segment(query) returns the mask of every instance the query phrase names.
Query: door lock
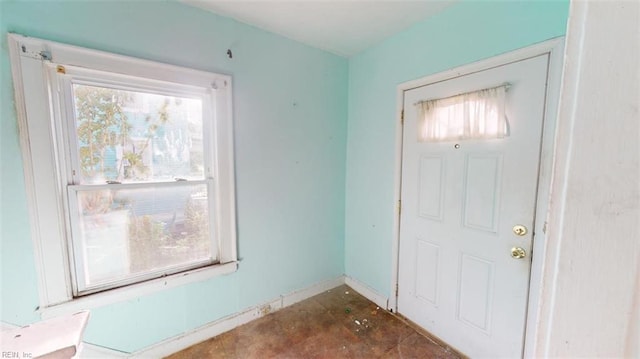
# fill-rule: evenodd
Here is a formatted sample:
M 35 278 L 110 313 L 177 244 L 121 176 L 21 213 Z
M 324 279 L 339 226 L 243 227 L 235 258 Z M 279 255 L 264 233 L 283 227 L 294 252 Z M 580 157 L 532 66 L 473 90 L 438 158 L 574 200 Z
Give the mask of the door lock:
M 523 236 L 526 235 L 528 231 L 526 227 L 518 224 L 513 227 L 513 233 L 519 236 Z
M 511 250 L 511 257 L 515 259 L 521 259 L 525 257 L 526 256 L 526 252 L 523 248 L 519 247 L 513 247 Z

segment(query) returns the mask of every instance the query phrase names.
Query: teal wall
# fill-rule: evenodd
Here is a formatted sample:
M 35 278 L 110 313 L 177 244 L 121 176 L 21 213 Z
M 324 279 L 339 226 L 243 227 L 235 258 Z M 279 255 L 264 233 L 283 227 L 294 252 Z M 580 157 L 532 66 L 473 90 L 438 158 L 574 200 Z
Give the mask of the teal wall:
M 568 1 L 472 1 L 457 3 L 436 15 L 351 58 L 349 62 L 349 112 L 347 152 L 345 259 L 346 274 L 359 280 L 384 295 L 391 295 L 392 267 L 392 247 L 395 236 L 393 222 L 396 208 L 394 201 L 394 178 L 396 146 L 395 138 L 397 85 L 409 81 L 565 34 L 568 11 Z
M 94 310 L 85 337 L 87 342 L 128 352 L 134 351 L 246 308 L 263 303 L 278 296 L 344 274 L 344 199 L 348 74 L 348 63 L 345 59 L 204 11 L 173 2 L 98 1 L 20 2 L 0 1 L 0 84 L 1 218 L 0 241 L 1 259 L 1 321 L 23 325 L 39 319 L 35 310 L 38 305 L 36 274 L 29 229 L 29 222 L 6 39 L 8 31 L 41 38 L 204 70 L 232 74 L 234 83 L 234 104 L 237 198 L 240 268 L 237 273 L 180 287 Z M 233 49 L 233 60 L 226 57 L 227 48 Z

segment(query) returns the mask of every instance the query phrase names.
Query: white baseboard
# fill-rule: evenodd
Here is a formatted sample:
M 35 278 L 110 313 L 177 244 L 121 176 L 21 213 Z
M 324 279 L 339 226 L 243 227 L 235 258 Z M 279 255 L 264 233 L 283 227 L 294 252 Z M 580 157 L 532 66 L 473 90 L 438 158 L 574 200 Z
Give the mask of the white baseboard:
M 337 287 L 341 285 L 345 284 L 345 276 L 341 276 L 327 281 L 321 282 L 309 287 L 289 293 L 289 294 L 282 296 L 282 308 L 284 308 L 302 301 L 319 294 Z
M 230 330 L 271 313 L 294 304 L 341 285 L 345 283 L 345 277 L 341 276 L 336 278 L 318 283 L 306 288 L 282 295 L 278 298 L 235 314 L 220 319 L 176 336 L 162 341 L 132 353 L 126 353 L 84 342 L 81 349 L 80 358 L 93 359 L 120 358 L 158 358 L 167 356 Z M 17 328 L 17 326 L 0 321 L 0 330 Z
M 389 310 L 389 298 L 381 294 L 375 290 L 363 283 L 349 276 L 345 276 L 345 284 L 349 286 L 362 295 L 380 307 L 386 309 L 384 310 Z
M 261 317 L 271 312 L 281 309 L 281 299 L 277 299 L 249 309 L 239 313 L 228 316 L 160 342 L 131 354 L 131 358 L 159 358 L 164 357 L 216 336 Z
M 278 298 L 263 304 L 253 307 L 241 312 L 218 320 L 177 336 L 168 339 L 131 354 L 130 358 L 156 358 L 163 357 L 187 348 L 198 343 L 233 329 L 270 313 L 284 308 L 341 285 L 345 283 L 344 275 L 334 279 L 318 283 L 307 288 L 282 295 Z
M 117 358 L 155 358 L 164 357 L 189 347 L 271 313 L 294 304 L 341 285 L 346 284 L 356 291 L 382 308 L 388 309 L 388 298 L 361 282 L 350 277 L 341 276 L 336 278 L 318 283 L 309 287 L 286 294 L 268 302 L 247 309 L 241 312 L 228 316 L 142 349 L 133 353 L 126 353 L 87 343 L 83 343 L 82 350 L 80 357 L 90 359 Z M 1 330 L 17 328 L 16 326 L 0 321 Z
M 128 358 L 131 354 L 104 347 L 83 342 L 81 345 L 80 359 L 93 359 Z

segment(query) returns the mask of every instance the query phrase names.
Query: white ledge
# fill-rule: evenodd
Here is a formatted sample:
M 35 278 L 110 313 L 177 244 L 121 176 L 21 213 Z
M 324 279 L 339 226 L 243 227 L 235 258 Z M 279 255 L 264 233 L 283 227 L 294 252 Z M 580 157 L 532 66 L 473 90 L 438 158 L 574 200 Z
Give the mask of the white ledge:
M 81 297 L 65 302 L 39 309 L 42 319 L 50 318 L 65 314 L 69 314 L 84 310 L 88 310 L 114 303 L 132 299 L 149 294 L 187 284 L 212 278 L 216 276 L 224 275 L 232 273 L 236 271 L 238 267 L 238 262 L 230 262 L 223 264 L 219 264 L 203 268 L 200 268 L 155 279 Z

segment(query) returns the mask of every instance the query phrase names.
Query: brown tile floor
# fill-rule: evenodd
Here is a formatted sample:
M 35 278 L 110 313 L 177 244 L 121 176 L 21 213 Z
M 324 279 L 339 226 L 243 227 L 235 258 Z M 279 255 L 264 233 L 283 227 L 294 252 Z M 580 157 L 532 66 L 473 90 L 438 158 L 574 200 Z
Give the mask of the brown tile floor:
M 198 358 L 335 358 L 461 358 L 454 351 L 438 344 L 433 340 L 421 334 L 394 316 L 383 310 L 347 286 L 341 286 L 276 312 L 171 355 L 169 359 Z

